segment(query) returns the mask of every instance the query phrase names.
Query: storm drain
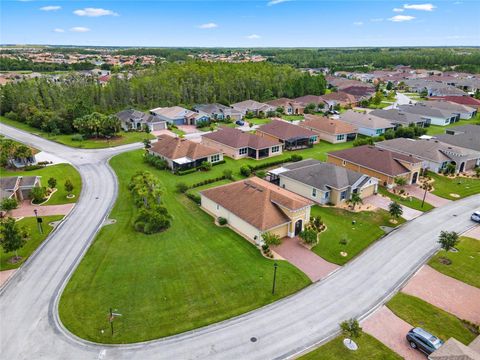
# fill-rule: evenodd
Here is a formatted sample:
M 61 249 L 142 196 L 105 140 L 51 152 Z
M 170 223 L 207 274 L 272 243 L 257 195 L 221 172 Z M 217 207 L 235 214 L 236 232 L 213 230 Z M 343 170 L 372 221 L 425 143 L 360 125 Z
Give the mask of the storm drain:
M 251 342 L 255 343 L 257 340 L 257 338 L 255 337 L 251 337 L 250 340 Z

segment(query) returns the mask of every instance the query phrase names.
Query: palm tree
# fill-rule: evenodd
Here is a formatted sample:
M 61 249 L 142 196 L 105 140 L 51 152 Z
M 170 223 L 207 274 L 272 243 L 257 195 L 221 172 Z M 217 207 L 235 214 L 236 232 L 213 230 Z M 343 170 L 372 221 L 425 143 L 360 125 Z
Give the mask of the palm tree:
M 426 181 L 422 183 L 420 187 L 422 189 L 425 191 L 424 194 L 422 201 L 421 207 L 423 208 L 427 193 L 427 192 L 432 190 L 432 185 L 427 181 Z
M 351 195 L 351 197 L 348 201 L 352 206 L 352 210 L 354 210 L 357 204 L 363 204 L 363 201 L 359 193 L 355 192 L 354 191 Z
M 403 210 L 400 204 L 394 201 L 389 204 L 389 212 L 392 217 L 393 218 L 397 218 L 397 219 L 403 214 Z

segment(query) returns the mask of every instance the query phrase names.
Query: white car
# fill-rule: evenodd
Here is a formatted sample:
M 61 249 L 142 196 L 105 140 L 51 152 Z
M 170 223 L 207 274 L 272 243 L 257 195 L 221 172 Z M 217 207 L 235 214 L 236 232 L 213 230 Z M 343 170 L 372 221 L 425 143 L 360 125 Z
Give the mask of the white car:
M 476 221 L 474 222 L 479 222 L 480 224 L 480 211 L 475 211 L 471 216 L 471 220 Z

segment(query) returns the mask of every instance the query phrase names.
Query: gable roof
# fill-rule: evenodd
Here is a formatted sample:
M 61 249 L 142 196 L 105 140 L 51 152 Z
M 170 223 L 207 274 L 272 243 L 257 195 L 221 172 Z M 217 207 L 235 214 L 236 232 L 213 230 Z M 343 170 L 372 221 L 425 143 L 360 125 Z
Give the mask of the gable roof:
M 287 223 L 291 221 L 289 217 L 281 210 L 281 207 L 294 211 L 313 205 L 313 202 L 300 196 L 261 179 L 255 177 L 220 186 L 201 191 L 202 195 L 223 207 L 243 220 L 261 231 L 265 231 Z
M 315 131 L 323 132 L 331 134 L 348 134 L 357 132 L 357 128 L 352 125 L 341 120 L 337 120 L 331 119 L 327 117 L 307 114 L 304 116 L 305 120 L 300 122 L 299 126 L 305 127 Z
M 422 118 L 421 115 L 412 113 L 405 112 L 401 110 L 397 109 L 377 109 L 370 112 L 370 116 L 371 115 L 383 118 L 391 122 L 404 125 L 408 125 L 412 123 L 426 122 L 426 119 Z
M 450 118 L 455 115 L 450 111 L 445 110 L 431 107 L 425 105 L 421 103 L 418 103 L 414 105 L 399 105 L 398 108 L 404 112 L 412 113 L 414 114 L 418 114 L 422 116 L 442 118 Z
M 266 102 L 266 104 L 276 107 L 282 107 L 286 106 L 299 107 L 303 105 L 299 102 L 298 101 L 287 98 L 279 98 L 277 99 L 276 99 Z
M 410 156 L 368 145 L 366 145 L 357 147 L 328 153 L 328 155 L 351 162 L 393 177 L 402 174 L 408 173 L 410 171 L 400 162 L 402 161 L 410 163 L 420 163 L 423 161 L 415 157 Z
M 294 100 L 304 105 L 308 105 L 314 103 L 312 104 L 318 105 L 324 102 L 323 98 L 322 96 L 312 95 L 304 95 L 306 96 L 299 97 L 295 99 Z
M 144 123 L 148 123 L 165 122 L 165 121 L 161 119 L 157 116 L 155 115 L 149 114 L 133 109 L 129 109 L 118 112 L 116 115 L 119 120 L 126 122 L 133 120 L 140 121 Z
M 431 99 L 441 99 L 459 104 L 464 105 L 471 107 L 479 108 L 480 106 L 480 100 L 474 98 L 470 96 L 445 96 L 441 97 L 431 97 Z
M 173 160 L 185 157 L 194 160 L 200 159 L 215 154 L 219 154 L 218 150 L 206 146 L 186 139 L 164 135 L 160 135 L 157 142 L 153 143 L 149 150 L 154 153 L 161 155 L 169 159 Z
M 469 346 L 465 345 L 454 338 L 450 338 L 438 349 L 431 354 L 427 357 L 431 360 L 480 360 L 480 353 L 479 353 Z
M 344 113 L 340 115 L 340 120 L 341 120 L 357 127 L 360 128 L 360 127 L 372 129 L 383 129 L 394 128 L 394 125 L 389 121 L 383 118 L 373 115 L 369 113 L 361 113 L 353 110 L 349 110 Z
M 337 189 L 343 189 L 354 184 L 365 175 L 333 164 L 314 160 L 313 162 L 310 159 L 291 164 L 295 166 L 286 165 L 282 167 L 289 170 L 279 174 L 280 178 L 283 176 L 311 186 L 324 191 L 328 191 L 330 187 Z
M 473 150 L 480 151 L 480 133 L 469 132 L 467 133 L 459 133 L 455 135 L 450 135 L 444 134 L 440 135 L 436 135 L 436 139 L 440 141 L 451 145 Z
M 267 104 L 258 102 L 254 100 L 246 100 L 244 101 L 232 104 L 231 107 L 240 111 L 250 111 L 248 110 L 257 111 L 268 111 L 268 110 L 273 108 L 272 106 Z
M 213 132 L 203 135 L 202 137 L 224 144 L 233 148 L 238 148 L 249 147 L 255 149 L 262 149 L 277 145 L 281 145 L 281 143 L 272 139 L 241 131 L 242 130 L 225 127 L 220 127 L 218 131 Z
M 319 136 L 315 132 L 282 120 L 273 119 L 271 122 L 260 126 L 257 131 L 263 132 L 271 135 L 279 139 L 286 140 L 294 138 L 309 138 L 313 136 Z
M 185 118 L 200 115 L 197 113 L 179 106 L 174 106 L 172 107 L 161 107 L 150 110 L 150 112 L 158 115 L 163 116 L 166 118 L 172 119 Z

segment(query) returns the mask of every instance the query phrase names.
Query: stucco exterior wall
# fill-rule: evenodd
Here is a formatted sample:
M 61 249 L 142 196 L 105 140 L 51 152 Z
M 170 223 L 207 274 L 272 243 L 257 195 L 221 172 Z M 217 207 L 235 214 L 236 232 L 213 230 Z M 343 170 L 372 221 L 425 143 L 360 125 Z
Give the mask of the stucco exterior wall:
M 202 137 L 201 139 L 201 143 L 205 145 L 216 149 L 225 154 L 225 156 L 229 157 L 233 159 L 239 159 L 247 157 L 247 154 L 241 155 L 239 155 L 239 149 L 233 148 L 224 144 L 218 142 L 208 138 Z
M 311 186 L 283 176 L 280 174 L 279 178 L 280 180 L 280 186 L 286 189 L 302 196 L 320 204 L 324 204 L 329 202 L 329 198 L 325 198 L 325 192 L 321 190 L 317 189 L 316 191 L 317 193 L 315 197 L 312 195 L 313 191 L 313 187 Z

